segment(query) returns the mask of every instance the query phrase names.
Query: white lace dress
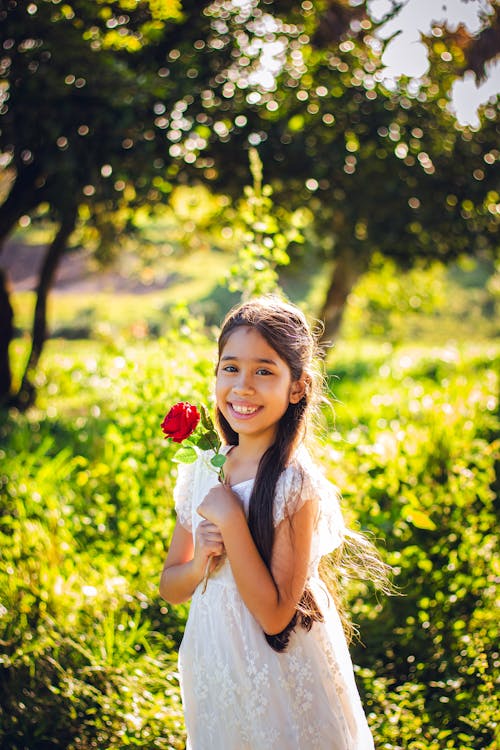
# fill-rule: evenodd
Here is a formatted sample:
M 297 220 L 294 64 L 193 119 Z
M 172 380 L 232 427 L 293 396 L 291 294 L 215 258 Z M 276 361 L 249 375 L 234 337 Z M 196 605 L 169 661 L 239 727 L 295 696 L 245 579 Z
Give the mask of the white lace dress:
M 228 561 L 210 577 L 204 594 L 200 584 L 194 593 L 179 655 L 179 666 L 182 698 L 188 737 L 187 750 L 346 750 L 372 750 L 374 746 L 355 684 L 352 665 L 339 616 L 316 572 L 320 557 L 340 544 L 344 529 L 336 490 L 312 464 L 307 453 L 302 450 L 278 480 L 273 517 L 276 525 L 299 509 L 304 502 L 319 498 L 319 513 L 313 538 L 308 584 L 324 616 L 324 622 L 315 622 L 309 632 L 297 625 L 285 652 L 278 653 L 269 646 L 259 625 L 244 603 L 239 593 Z M 203 454 L 195 464 L 180 464 L 174 497 L 178 521 L 193 533 L 201 518 L 195 510 L 210 488 L 218 482 L 216 474 Z M 233 486 L 247 509 L 253 480 Z

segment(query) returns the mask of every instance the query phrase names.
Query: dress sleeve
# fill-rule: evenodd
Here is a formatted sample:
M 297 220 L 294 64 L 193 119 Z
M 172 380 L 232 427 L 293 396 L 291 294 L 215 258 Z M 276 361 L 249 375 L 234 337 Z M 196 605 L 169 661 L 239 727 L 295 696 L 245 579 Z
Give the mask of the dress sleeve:
M 185 528 L 189 531 L 192 531 L 192 502 L 194 486 L 194 480 L 196 463 L 187 464 L 179 463 L 178 468 L 177 480 L 173 492 L 174 503 L 178 521 Z
M 321 471 L 309 461 L 294 461 L 282 474 L 277 484 L 274 508 L 274 522 L 277 526 L 284 518 L 290 517 L 295 513 L 308 501 L 318 501 L 318 512 L 315 528 L 315 534 L 318 552 L 321 556 L 329 553 L 340 545 L 344 537 L 345 526 L 340 507 L 340 494 L 337 488 L 325 478 Z

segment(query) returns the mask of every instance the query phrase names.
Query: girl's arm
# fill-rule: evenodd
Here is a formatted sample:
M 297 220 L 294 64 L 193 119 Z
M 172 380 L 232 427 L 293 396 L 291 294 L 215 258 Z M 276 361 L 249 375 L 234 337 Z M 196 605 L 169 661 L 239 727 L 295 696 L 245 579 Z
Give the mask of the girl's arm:
M 196 532 L 196 541 L 194 545 L 192 534 L 180 524 L 176 523 L 171 542 L 161 576 L 159 589 L 161 597 L 171 604 L 179 604 L 189 599 L 204 576 L 207 564 L 211 557 L 223 554 L 224 548 L 219 530 L 211 523 L 205 520 L 198 525 Z
M 316 501 L 307 501 L 290 519 L 286 518 L 276 529 L 270 572 L 260 555 L 252 538 L 242 506 L 237 497 L 230 488 L 220 485 L 209 492 L 197 510 L 200 514 L 214 523 L 220 530 L 229 562 L 240 593 L 246 605 L 266 633 L 271 635 L 281 632 L 291 620 L 302 595 L 306 583 L 312 536 L 317 508 Z

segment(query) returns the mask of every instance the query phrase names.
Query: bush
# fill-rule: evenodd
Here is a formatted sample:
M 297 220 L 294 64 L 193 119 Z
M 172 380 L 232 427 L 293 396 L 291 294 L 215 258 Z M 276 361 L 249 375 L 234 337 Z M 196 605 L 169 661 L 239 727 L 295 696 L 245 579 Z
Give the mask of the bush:
M 361 375 L 356 382 L 340 382 L 336 391 L 347 407 L 338 407 L 338 422 L 345 422 L 344 411 L 352 428 L 344 441 L 336 432 L 334 478 L 343 489 L 346 503 L 364 528 L 385 541 L 387 559 L 397 573 L 396 582 L 402 594 L 384 600 L 374 608 L 363 593 L 351 602 L 364 641 L 354 649 L 354 657 L 364 668 L 360 673 L 368 706 L 376 707 L 373 727 L 381 747 L 435 750 L 448 747 L 463 750 L 494 748 L 498 739 L 495 682 L 498 677 L 498 619 L 495 613 L 498 577 L 495 565 L 499 449 L 497 386 L 498 356 L 486 345 L 482 354 L 470 346 L 469 351 L 409 349 L 393 351 L 382 364 L 378 358 L 371 374 L 355 362 Z
M 122 341 L 93 343 L 91 348 L 67 341 L 63 352 L 51 341 L 40 378 L 39 408 L 25 417 L 13 412 L 1 428 L 0 567 L 1 620 L 0 743 L 15 750 L 50 748 L 181 748 L 185 742 L 175 662 L 188 608 L 162 606 L 156 587 L 172 526 L 173 446 L 165 442 L 158 427 L 167 408 L 177 400 L 210 401 L 213 348 L 195 324 L 180 310 L 178 323 L 164 340 L 133 345 Z M 353 646 L 357 675 L 378 747 L 388 750 L 493 750 L 498 739 L 494 698 L 498 661 L 498 623 L 494 614 L 498 460 L 497 348 L 488 343 L 446 348 L 380 346 L 376 341 L 342 357 L 340 349 L 330 356 L 331 382 L 338 400 L 336 422 L 329 425 L 321 456 L 327 474 L 342 488 L 347 518 L 375 535 L 394 569 L 401 595 L 378 600 L 361 584 L 349 589 L 350 606 L 364 641 Z

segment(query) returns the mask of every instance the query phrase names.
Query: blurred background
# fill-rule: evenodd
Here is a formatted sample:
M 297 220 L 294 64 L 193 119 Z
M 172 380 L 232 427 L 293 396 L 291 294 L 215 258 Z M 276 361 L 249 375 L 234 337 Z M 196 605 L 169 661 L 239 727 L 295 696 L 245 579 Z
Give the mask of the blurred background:
M 344 514 L 352 525 L 372 534 L 403 596 L 381 597 L 361 582 L 344 580 L 346 603 L 362 634 L 351 646 L 358 683 L 378 748 L 389 750 L 493 750 L 498 747 L 498 511 L 499 421 L 498 400 L 499 318 L 498 230 L 500 209 L 498 106 L 500 33 L 498 2 L 451 0 L 445 4 L 407 0 L 214 0 L 74 0 L 6 1 L 0 7 L 0 746 L 14 750 L 186 747 L 175 662 L 188 607 L 166 607 L 158 595 L 159 576 L 173 525 L 174 447 L 161 436 L 160 421 L 174 402 L 211 403 L 217 328 L 229 306 L 256 293 L 281 292 L 324 325 L 325 365 L 334 412 L 325 411 L 316 459 L 343 493 Z

